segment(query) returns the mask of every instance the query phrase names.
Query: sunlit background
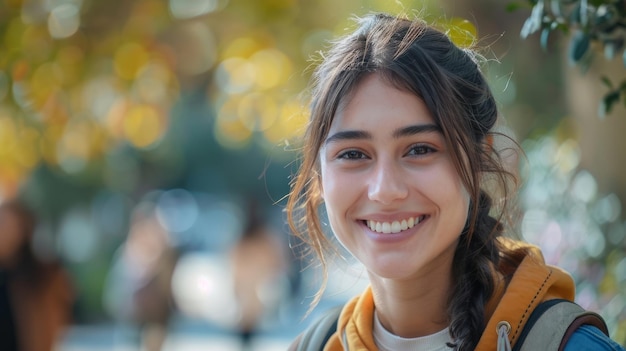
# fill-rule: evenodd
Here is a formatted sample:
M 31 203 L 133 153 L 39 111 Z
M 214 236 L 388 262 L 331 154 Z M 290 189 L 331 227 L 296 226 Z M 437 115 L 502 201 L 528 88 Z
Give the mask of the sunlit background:
M 171 280 L 176 307 L 164 345 L 165 350 L 236 350 L 239 345 L 233 328 L 239 312 L 234 300 L 228 254 L 245 227 L 246 206 L 251 200 L 259 203 L 267 223 L 284 247 L 286 266 L 268 288 L 259 293 L 267 309 L 254 344 L 257 350 L 282 350 L 323 308 L 343 302 L 366 284 L 358 267 L 332 270 L 329 292 L 309 318 L 303 319 L 320 279 L 313 268 L 302 272 L 306 264 L 287 248 L 290 240 L 281 210 L 294 172 L 297 143 L 306 119 L 306 87 L 318 51 L 328 46 L 326 41 L 351 29 L 351 16 L 377 11 L 418 14 L 450 33 L 458 45 L 468 45 L 475 34 L 487 60 L 486 72 L 500 104 L 504 120 L 501 129 L 518 140 L 527 154 L 520 161 L 520 173 L 525 180 L 520 195 L 521 236 L 543 248 L 547 260 L 574 273 L 579 303 L 604 315 L 616 340 L 626 343 L 626 217 L 622 208 L 626 195 L 626 138 L 626 109 L 619 105 L 607 116 L 599 117 L 597 106 L 604 92 L 598 76 L 625 77 L 624 65 L 601 58 L 585 73 L 567 63 L 565 35 L 551 39 L 548 51 L 541 48 L 538 37 L 520 38 L 520 32 L 531 6 L 508 12 L 506 2 L 492 0 L 454 1 L 323 0 L 317 1 L 281 0 L 0 0 L 0 199 L 22 198 L 37 211 L 39 221 L 34 244 L 41 257 L 59 257 L 71 275 L 77 294 L 72 325 L 59 341 L 58 350 L 138 350 L 136 328 L 127 316 L 131 283 L 141 268 L 126 256 L 149 261 L 156 250 L 173 249 L 177 254 Z M 132 213 L 149 206 L 153 212 L 159 239 L 132 234 Z

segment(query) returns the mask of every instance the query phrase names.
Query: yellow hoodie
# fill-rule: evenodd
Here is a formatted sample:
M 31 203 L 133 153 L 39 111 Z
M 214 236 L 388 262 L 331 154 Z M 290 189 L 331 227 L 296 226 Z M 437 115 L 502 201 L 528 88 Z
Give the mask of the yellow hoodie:
M 558 298 L 574 300 L 575 285 L 570 275 L 559 268 L 546 264 L 540 251 L 537 247 L 506 240 L 507 246 L 520 248 L 526 250 L 527 254 L 516 270 L 507 287 L 503 276 L 498 274 L 495 293 L 485 308 L 485 315 L 488 319 L 487 325 L 475 350 L 480 351 L 491 351 L 496 349 L 498 336 L 497 331 L 498 322 L 506 321 L 511 327 L 508 337 L 513 347 L 532 311 L 542 301 Z M 338 331 L 330 338 L 323 351 L 362 350 L 378 351 L 373 338 L 374 303 L 371 288 L 367 288 L 361 295 L 354 298 L 346 304 L 340 315 L 338 323 Z M 343 338 L 348 345 L 343 346 Z

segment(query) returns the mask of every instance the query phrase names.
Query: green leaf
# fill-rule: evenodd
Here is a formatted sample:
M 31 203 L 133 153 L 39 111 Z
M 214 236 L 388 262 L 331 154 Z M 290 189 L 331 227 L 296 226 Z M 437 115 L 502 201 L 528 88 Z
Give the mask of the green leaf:
M 567 35 L 569 32 L 569 28 L 570 30 L 569 24 L 566 22 L 561 23 L 555 22 L 553 22 L 553 27 L 554 27 L 553 30 L 557 29 L 561 31 L 562 33 Z M 556 23 L 556 26 L 554 26 L 555 25 Z
M 506 11 L 511 12 L 517 11 L 518 10 L 526 6 L 518 2 L 510 2 L 506 7 Z
M 572 39 L 570 45 L 569 56 L 571 63 L 577 63 L 583 58 L 585 54 L 588 50 L 590 46 L 590 40 L 589 35 L 581 31 L 577 31 L 574 35 Z
M 552 12 L 555 17 L 561 17 L 563 16 L 561 2 L 560 0 L 550 0 L 550 8 Z
M 605 86 L 610 89 L 613 89 L 613 85 L 611 81 L 608 77 L 604 76 L 601 77 L 602 84 L 603 82 Z
M 583 27 L 586 27 L 588 23 L 588 1 L 586 0 L 581 0 L 580 3 L 580 22 Z
M 604 55 L 607 60 L 611 60 L 614 58 L 616 50 L 615 45 L 613 42 L 609 41 L 604 43 Z
M 572 11 L 570 14 L 569 19 L 570 25 L 573 26 L 579 23 L 580 23 L 581 19 L 581 7 L 579 2 L 577 2 Z
M 614 25 L 617 20 L 619 20 L 619 15 L 615 12 L 617 11 L 613 6 L 609 6 L 604 4 L 597 8 L 594 14 L 594 18 L 593 25 L 597 28 L 602 31 L 606 31 L 610 29 Z
M 544 1 L 539 1 L 533 8 L 532 12 L 529 18 L 525 22 L 523 26 L 520 34 L 523 39 L 527 38 L 531 34 L 537 31 L 541 28 L 542 21 L 544 13 Z
M 600 117 L 604 117 L 610 113 L 614 104 L 620 100 L 620 91 L 618 90 L 614 90 L 605 95 L 601 102 L 598 113 L 599 113 Z
M 549 36 L 551 31 L 550 28 L 544 28 L 542 31 L 540 39 L 540 44 L 544 51 L 547 51 L 548 46 Z

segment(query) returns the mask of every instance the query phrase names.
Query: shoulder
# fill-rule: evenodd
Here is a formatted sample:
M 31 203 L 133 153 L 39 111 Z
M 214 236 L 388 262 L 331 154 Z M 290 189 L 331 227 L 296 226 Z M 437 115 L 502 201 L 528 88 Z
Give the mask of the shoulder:
M 624 351 L 624 348 L 604 334 L 600 329 L 589 325 L 583 325 L 577 329 L 572 335 L 565 346 L 564 351 Z
M 337 331 L 338 323 L 338 319 L 343 307 L 340 305 L 327 310 L 308 326 L 293 342 L 288 349 L 289 351 L 300 350 L 322 350 L 332 337 Z
M 297 351 L 301 341 L 302 335 L 302 333 L 295 338 L 288 348 L 287 351 Z

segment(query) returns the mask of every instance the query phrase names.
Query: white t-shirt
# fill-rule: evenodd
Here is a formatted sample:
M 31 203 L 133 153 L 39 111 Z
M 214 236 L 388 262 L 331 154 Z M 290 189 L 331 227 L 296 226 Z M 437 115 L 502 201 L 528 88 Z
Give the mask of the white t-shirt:
M 453 349 L 447 346 L 447 344 L 452 342 L 449 332 L 449 328 L 446 328 L 436 333 L 422 337 L 412 338 L 404 338 L 394 335 L 383 327 L 378 317 L 377 313 L 374 313 L 374 321 L 373 334 L 375 342 L 380 351 L 448 351 Z

